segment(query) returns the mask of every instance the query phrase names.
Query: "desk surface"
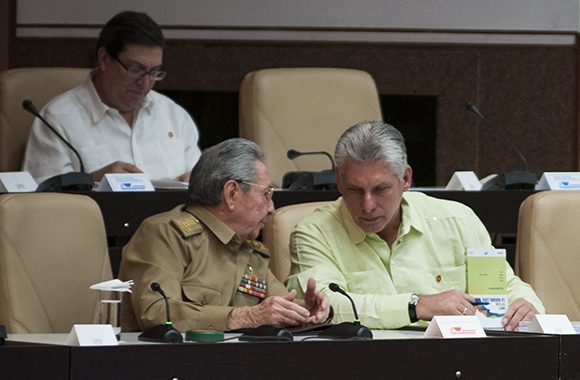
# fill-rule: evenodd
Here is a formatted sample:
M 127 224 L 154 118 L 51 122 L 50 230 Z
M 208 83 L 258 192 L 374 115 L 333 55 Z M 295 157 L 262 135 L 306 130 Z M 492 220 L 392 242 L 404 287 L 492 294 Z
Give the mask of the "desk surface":
M 524 334 L 515 334 L 473 339 L 421 339 L 422 332 L 408 331 L 375 331 L 376 340 L 369 341 L 326 341 L 235 343 L 139 344 L 102 347 L 70 347 L 70 379 L 100 379 L 107 378 L 138 379 L 235 378 L 275 378 L 279 379 L 322 378 L 404 378 L 408 379 L 443 378 L 455 379 L 460 372 L 461 378 L 472 379 L 507 378 L 513 379 L 547 378 L 558 378 L 559 362 L 559 337 Z M 23 340 L 23 336 L 9 335 L 10 344 L 15 339 Z M 133 340 L 134 336 L 123 334 L 122 339 Z M 492 365 L 482 368 L 482 358 Z M 30 363 L 23 356 L 19 362 Z M 55 338 L 64 340 L 66 333 Z M 6 350 L 0 349 L 0 360 Z

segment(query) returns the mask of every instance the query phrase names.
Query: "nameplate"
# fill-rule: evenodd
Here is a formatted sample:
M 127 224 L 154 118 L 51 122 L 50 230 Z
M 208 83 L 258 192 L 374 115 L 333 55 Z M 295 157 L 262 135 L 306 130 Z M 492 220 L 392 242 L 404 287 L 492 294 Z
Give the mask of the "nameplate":
M 580 172 L 544 172 L 540 180 L 535 187 L 536 190 L 580 190 Z
M 445 189 L 448 190 L 456 190 L 477 191 L 481 190 L 481 184 L 476 174 L 472 171 L 456 171 L 451 178 L 447 185 Z
M 0 173 L 0 193 L 27 192 L 34 192 L 38 186 L 34 180 L 28 172 L 24 172 L 4 172 Z
M 436 338 L 440 337 L 447 338 L 465 338 L 486 337 L 486 333 L 484 331 L 480 321 L 475 315 L 470 315 L 466 316 L 434 316 L 424 334 L 424 338 Z
M 566 315 L 558 314 L 536 314 L 530 323 L 528 330 L 530 332 L 549 334 L 568 335 L 577 334 L 572 324 Z
M 71 330 L 65 342 L 66 345 L 75 346 L 109 346 L 118 345 L 117 339 L 114 333 L 112 325 L 96 324 L 75 324 Z
M 154 191 L 155 190 L 147 174 L 141 173 L 137 174 L 115 173 L 110 173 L 104 175 L 95 191 L 101 191 L 108 192 L 106 191 L 119 192 L 131 192 Z

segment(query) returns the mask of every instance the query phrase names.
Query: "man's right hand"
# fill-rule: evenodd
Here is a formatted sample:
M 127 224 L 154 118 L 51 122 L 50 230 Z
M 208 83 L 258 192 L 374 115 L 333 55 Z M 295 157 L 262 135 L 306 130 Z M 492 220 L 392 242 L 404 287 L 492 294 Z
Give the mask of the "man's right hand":
M 252 328 L 264 325 L 289 326 L 296 326 L 307 323 L 310 312 L 305 308 L 295 303 L 296 291 L 292 290 L 289 294 L 283 297 L 277 296 L 269 297 L 259 304 L 254 306 L 240 307 L 235 307 L 230 314 L 228 318 L 228 329 L 233 330 L 244 328 Z
M 136 166 L 129 163 L 124 162 L 120 161 L 116 161 L 107 165 L 91 173 L 92 177 L 94 181 L 100 181 L 105 174 L 110 173 L 142 173 L 142 171 Z
M 416 307 L 417 318 L 424 320 L 430 320 L 437 315 L 471 315 L 475 314 L 475 308 L 471 303 L 475 301 L 471 295 L 457 290 L 450 290 L 438 294 L 430 295 L 422 295 Z

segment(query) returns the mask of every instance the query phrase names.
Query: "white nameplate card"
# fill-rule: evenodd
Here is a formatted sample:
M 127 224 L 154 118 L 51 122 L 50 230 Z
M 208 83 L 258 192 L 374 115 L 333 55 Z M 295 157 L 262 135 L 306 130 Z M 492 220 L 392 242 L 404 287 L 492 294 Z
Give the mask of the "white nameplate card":
M 527 331 L 529 332 L 549 334 L 570 335 L 576 334 L 576 331 L 566 315 L 558 314 L 536 314 L 530 323 L 529 327 Z
M 476 310 L 476 314 L 481 322 L 484 329 L 495 330 L 504 330 L 501 321 L 508 307 L 507 302 L 506 261 L 506 253 L 505 249 L 480 249 L 468 248 L 466 261 L 467 267 L 467 290 L 475 299 L 474 306 Z
M 447 185 L 445 189 L 448 190 L 456 190 L 477 191 L 481 190 L 481 184 L 476 174 L 472 171 L 456 171 L 451 178 Z
M 439 337 L 448 338 L 465 338 L 486 337 L 486 334 L 478 318 L 474 315 L 469 315 L 465 316 L 434 316 L 424 334 L 424 338 L 435 338 Z
M 95 191 L 131 192 L 148 191 L 155 191 L 155 190 L 147 174 L 141 173 L 136 174 L 118 173 L 110 173 L 104 175 Z
M 71 330 L 65 342 L 66 345 L 75 346 L 109 346 L 118 345 L 118 341 L 114 333 L 112 325 L 96 324 L 75 324 Z
M 37 184 L 28 172 L 24 172 L 4 172 L 0 173 L 0 193 L 25 192 L 34 192 L 38 186 Z
M 580 190 L 580 172 L 544 172 L 535 188 L 537 190 Z

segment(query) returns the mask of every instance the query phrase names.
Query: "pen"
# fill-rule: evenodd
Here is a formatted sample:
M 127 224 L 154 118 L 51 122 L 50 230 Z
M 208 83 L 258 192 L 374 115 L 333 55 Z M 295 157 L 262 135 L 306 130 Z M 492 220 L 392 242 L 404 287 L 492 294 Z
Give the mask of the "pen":
M 476 306 L 489 305 L 489 302 L 481 302 L 477 301 L 479 302 L 471 302 L 471 305 Z

